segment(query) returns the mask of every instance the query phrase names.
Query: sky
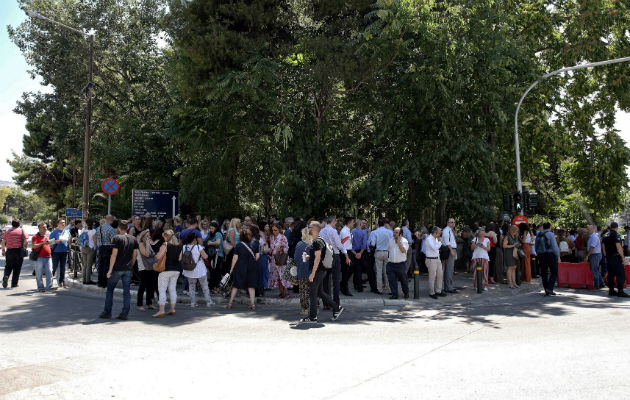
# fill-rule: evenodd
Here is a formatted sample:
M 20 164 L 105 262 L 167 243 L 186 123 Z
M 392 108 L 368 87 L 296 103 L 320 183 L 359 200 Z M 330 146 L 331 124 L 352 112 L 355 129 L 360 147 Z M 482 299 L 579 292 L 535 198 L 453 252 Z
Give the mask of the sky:
M 20 51 L 9 39 L 6 29 L 7 25 L 16 26 L 27 18 L 23 11 L 19 9 L 15 0 L 0 0 L 0 139 L 0 181 L 13 181 L 12 170 L 6 160 L 12 158 L 12 152 L 22 154 L 22 137 L 26 133 L 25 120 L 22 116 L 13 113 L 16 103 L 21 97 L 23 92 L 45 90 L 40 84 L 38 80 L 31 79 L 28 73 L 28 67 Z M 619 112 L 617 116 L 617 122 L 616 127 L 627 144 L 630 143 L 630 114 Z M 522 146 L 527 144 L 521 143 Z

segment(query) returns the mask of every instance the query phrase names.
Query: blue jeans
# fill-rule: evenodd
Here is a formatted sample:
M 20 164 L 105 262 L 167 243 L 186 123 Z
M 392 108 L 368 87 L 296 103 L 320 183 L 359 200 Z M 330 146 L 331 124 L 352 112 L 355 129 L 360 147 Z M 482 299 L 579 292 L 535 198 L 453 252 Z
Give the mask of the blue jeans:
M 599 268 L 602 257 L 601 252 L 596 254 L 591 254 L 589 257 L 590 268 L 593 275 L 594 281 L 594 287 L 598 289 L 604 287 L 605 285 L 604 281 L 600 272 Z
M 52 252 L 52 275 L 54 276 L 59 267 L 59 273 L 58 282 L 59 284 L 65 281 L 65 274 L 67 257 L 68 253 L 66 252 Z
M 52 262 L 51 257 L 46 257 L 44 258 L 38 258 L 35 269 L 36 273 L 36 281 L 38 290 L 52 290 Z M 42 274 L 45 273 L 46 279 L 46 284 L 45 289 L 42 280 Z
M 119 280 L 122 279 L 123 287 L 123 306 L 121 314 L 125 316 L 129 314 L 131 300 L 130 289 L 132 275 L 132 271 L 112 271 L 111 277 L 107 281 L 107 288 L 105 302 L 104 313 L 108 315 L 112 315 L 113 297 L 114 290 L 117 285 Z

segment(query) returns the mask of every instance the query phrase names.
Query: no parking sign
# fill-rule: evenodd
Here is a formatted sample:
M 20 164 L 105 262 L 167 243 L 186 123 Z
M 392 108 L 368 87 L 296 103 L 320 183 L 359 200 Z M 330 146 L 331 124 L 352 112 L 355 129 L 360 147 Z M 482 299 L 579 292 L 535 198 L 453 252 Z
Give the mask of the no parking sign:
M 119 191 L 120 187 L 119 183 L 114 179 L 112 178 L 108 178 L 104 180 L 103 179 L 101 186 L 103 192 L 108 195 L 108 214 L 111 214 L 111 196 L 115 194 Z

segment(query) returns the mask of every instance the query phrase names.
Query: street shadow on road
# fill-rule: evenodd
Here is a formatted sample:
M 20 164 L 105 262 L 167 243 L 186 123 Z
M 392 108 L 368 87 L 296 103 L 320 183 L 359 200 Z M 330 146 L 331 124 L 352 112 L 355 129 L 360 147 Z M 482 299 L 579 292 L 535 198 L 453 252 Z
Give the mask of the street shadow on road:
M 400 306 L 361 308 L 348 307 L 340 320 L 335 322 L 330 322 L 330 311 L 320 313 L 320 323 L 307 325 L 301 323 L 293 328 L 298 330 L 320 328 L 329 323 L 348 325 L 368 325 L 376 322 L 398 324 L 424 319 L 428 322 L 454 319 L 467 324 L 483 324 L 489 327 L 500 329 L 500 317 L 547 318 L 572 315 L 575 308 L 588 309 L 606 309 L 611 312 L 629 311 L 630 302 L 620 298 L 609 298 L 605 291 L 589 292 L 572 290 L 560 291 L 557 297 L 544 297 L 539 294 L 527 294 L 493 304 L 455 305 L 435 303 L 425 308 Z M 113 324 L 122 324 L 129 323 L 124 321 L 99 319 L 98 315 L 102 311 L 104 299 L 67 290 L 62 290 L 55 293 L 42 294 L 32 290 L 4 291 L 1 295 L 13 298 L 20 298 L 20 303 L 6 306 L 0 319 L 0 332 L 11 332 L 72 325 Z M 152 311 L 140 312 L 135 309 L 135 298 L 132 298 L 132 307 L 129 319 L 136 322 L 167 327 L 175 327 L 200 322 L 210 318 L 227 316 L 245 319 L 270 319 L 287 322 L 287 328 L 300 319 L 299 309 L 292 310 L 286 307 L 260 305 L 256 311 L 249 311 L 245 305 L 239 304 L 229 311 L 219 305 L 209 308 L 192 309 L 186 305 L 178 304 L 176 316 L 159 319 L 151 318 Z M 120 299 L 114 299 L 114 317 L 122 306 Z

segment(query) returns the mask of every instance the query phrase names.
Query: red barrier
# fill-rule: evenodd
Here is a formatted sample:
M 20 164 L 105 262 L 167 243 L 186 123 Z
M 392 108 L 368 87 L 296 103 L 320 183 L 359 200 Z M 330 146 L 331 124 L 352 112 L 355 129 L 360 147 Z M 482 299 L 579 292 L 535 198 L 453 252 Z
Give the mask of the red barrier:
M 558 286 L 560 287 L 567 286 L 571 288 L 577 289 L 586 287 L 590 289 L 594 289 L 594 281 L 592 273 L 590 269 L 590 264 L 585 262 L 581 263 L 576 263 L 560 262 L 558 265 Z

